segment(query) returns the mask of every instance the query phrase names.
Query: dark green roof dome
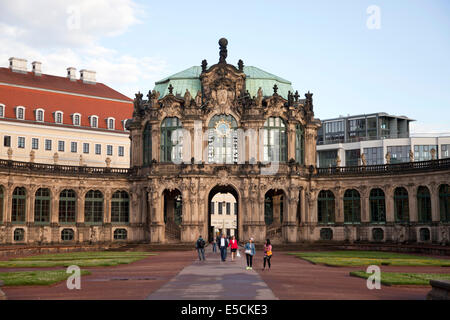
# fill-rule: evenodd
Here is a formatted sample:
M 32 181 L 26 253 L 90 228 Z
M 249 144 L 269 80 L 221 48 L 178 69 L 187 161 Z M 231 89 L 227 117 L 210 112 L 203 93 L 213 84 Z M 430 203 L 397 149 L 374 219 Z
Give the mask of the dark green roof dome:
M 293 92 L 292 83 L 289 81 L 253 66 L 244 66 L 244 72 L 246 75 L 246 88 L 252 96 L 256 96 L 259 88 L 262 88 L 264 96 L 269 96 L 273 94 L 273 88 L 275 84 L 278 86 L 278 94 L 287 99 L 288 93 L 289 91 Z M 155 83 L 155 87 L 154 89 L 160 93 L 161 97 L 163 97 L 169 93 L 168 88 L 170 84 L 173 86 L 173 94 L 177 95 L 178 94 L 183 96 L 187 88 L 194 97 L 198 91 L 201 91 L 201 86 L 200 75 L 203 69 L 199 66 L 194 66 L 190 68 L 168 77 Z

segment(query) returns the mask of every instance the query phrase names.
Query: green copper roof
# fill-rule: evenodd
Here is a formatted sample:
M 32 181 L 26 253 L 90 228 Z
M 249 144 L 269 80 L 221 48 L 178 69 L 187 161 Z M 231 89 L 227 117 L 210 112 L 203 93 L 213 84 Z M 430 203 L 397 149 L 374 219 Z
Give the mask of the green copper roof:
M 246 75 L 246 88 L 252 96 L 256 96 L 259 88 L 262 88 L 264 96 L 269 96 L 273 94 L 273 88 L 275 84 L 278 86 L 278 94 L 287 99 L 288 91 L 293 92 L 292 83 L 289 81 L 260 69 L 256 67 L 248 66 L 244 66 L 244 72 Z M 155 90 L 160 92 L 162 98 L 163 97 L 168 94 L 168 88 L 171 83 L 174 88 L 173 93 L 183 96 L 187 88 L 194 97 L 201 89 L 201 83 L 199 77 L 201 73 L 201 66 L 194 66 L 190 68 L 168 77 L 155 83 Z

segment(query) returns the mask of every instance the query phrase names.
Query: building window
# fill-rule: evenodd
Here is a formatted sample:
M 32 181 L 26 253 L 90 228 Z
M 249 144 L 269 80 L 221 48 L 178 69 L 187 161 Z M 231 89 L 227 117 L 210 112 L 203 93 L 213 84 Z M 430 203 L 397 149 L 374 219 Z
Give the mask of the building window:
M 114 240 L 127 240 L 127 230 L 125 229 L 116 229 L 114 232 Z
M 91 116 L 90 119 L 91 123 L 90 123 L 92 128 L 97 128 L 98 126 L 98 117 L 96 116 Z
M 440 212 L 441 222 L 444 222 L 449 223 L 450 221 L 450 188 L 448 184 L 440 185 L 439 192 Z
M 124 155 L 124 148 L 123 146 L 119 146 L 118 149 L 118 153 L 119 157 L 123 157 Z
M 364 118 L 362 119 L 354 119 L 348 120 L 348 129 L 349 127 L 348 134 L 348 142 L 356 142 L 366 140 L 366 119 Z
M 331 191 L 327 190 L 321 190 L 318 196 L 318 222 L 323 224 L 334 223 L 335 221 L 335 199 L 334 195 Z
M 20 228 L 18 228 L 14 230 L 14 241 L 17 242 L 23 242 L 25 237 L 25 233 L 24 229 Z
M 408 193 L 406 189 L 402 187 L 400 187 L 395 189 L 394 194 L 394 208 L 395 218 L 396 222 L 404 223 L 409 221 L 409 206 Z
M 71 142 L 71 151 L 72 153 L 76 153 L 77 151 L 77 142 Z
M 304 130 L 302 125 L 297 123 L 296 128 L 296 134 L 295 155 L 295 159 L 298 164 L 304 164 L 304 147 L 305 143 Z
M 55 122 L 59 124 L 62 124 L 63 122 L 63 113 L 59 111 L 58 110 L 55 114 Z
M 109 131 L 110 130 L 114 130 L 115 128 L 115 120 L 112 118 L 108 118 L 107 122 L 108 126 Z
M 384 191 L 378 188 L 377 189 L 373 189 L 371 190 L 369 200 L 370 204 L 371 222 L 374 223 L 382 223 L 386 222 L 386 221 L 385 198 Z
M 222 202 L 218 202 L 218 214 L 221 215 L 223 214 L 223 204 Z
M 364 153 L 366 158 L 367 164 L 368 165 L 379 165 L 384 164 L 384 162 L 383 147 L 376 147 L 372 148 L 364 148 Z
M 50 190 L 48 189 L 41 188 L 39 189 L 38 189 L 35 195 L 34 219 L 35 224 L 36 223 L 49 223 L 50 221 Z
M 25 137 L 18 137 L 18 148 L 25 148 Z
M 174 117 L 164 119 L 161 125 L 161 162 L 168 162 L 175 161 L 182 162 L 182 126 L 181 122 L 178 118 Z
M 113 154 L 113 146 L 111 145 L 107 145 L 107 154 L 108 156 L 112 156 Z
M 97 191 L 91 190 L 86 194 L 85 199 L 85 223 L 102 223 L 103 219 L 103 204 L 104 202 L 103 195 L 100 191 L 96 190 Z
M 116 223 L 128 223 L 129 221 L 129 196 L 127 192 L 123 191 L 118 191 L 113 194 L 111 202 L 111 222 Z
M 320 151 L 318 152 L 319 162 L 319 167 L 321 168 L 336 167 L 337 150 L 332 150 L 328 151 Z
M 360 195 L 358 191 L 353 189 L 351 190 L 346 190 L 343 200 L 344 202 L 344 222 L 347 223 L 360 223 L 361 219 L 361 206 Z
M 441 153 L 440 158 L 442 159 L 446 158 L 450 158 L 450 144 L 445 144 L 441 145 Z
M 419 231 L 419 235 L 420 241 L 425 242 L 425 241 L 429 241 L 431 238 L 430 230 L 427 228 L 421 228 Z
M 78 126 L 82 125 L 81 124 L 81 116 L 78 114 L 74 114 L 73 119 L 73 125 Z
M 152 126 L 148 122 L 145 126 L 143 133 L 143 160 L 144 166 L 147 166 L 151 164 L 152 158 L 152 138 L 151 134 Z M 122 148 L 122 152 L 124 147 L 119 147 L 119 157 L 120 155 L 120 148 Z
M 25 108 L 23 107 L 17 107 L 16 112 L 16 118 L 20 120 L 25 120 Z
M 39 139 L 37 138 L 32 138 L 32 149 L 36 150 L 39 149 Z
M 435 155 L 435 159 L 438 159 L 438 146 L 436 145 L 415 145 L 414 148 L 414 160 L 417 161 L 427 161 L 432 160 L 432 151 L 434 148 Z
M 360 164 L 360 157 L 361 159 L 360 153 L 360 149 L 356 149 L 352 150 L 346 150 L 345 153 L 346 166 L 359 166 Z
M 213 215 L 215 214 L 215 203 L 213 202 L 211 202 L 211 210 L 210 214 Z
M 375 228 L 373 229 L 372 230 L 372 237 L 373 241 L 378 242 L 380 242 L 384 240 L 384 230 L 380 228 Z
M 238 140 L 237 123 L 234 117 L 230 115 L 218 115 L 213 117 L 209 123 L 208 132 L 208 162 L 211 163 L 230 164 L 238 162 Z
M 73 229 L 63 229 L 61 233 L 61 240 L 64 241 L 73 241 L 74 239 L 74 233 Z
M 234 215 L 237 215 L 238 211 L 238 203 L 236 203 L 238 202 L 234 203 Z
M 4 147 L 11 147 L 11 136 L 4 136 Z
M 263 162 L 286 162 L 287 155 L 286 140 L 286 130 L 284 121 L 280 118 L 271 117 L 265 121 L 263 132 L 263 139 L 264 143 L 263 156 Z
M 89 143 L 83 143 L 83 153 L 88 154 L 89 154 Z
M 231 203 L 228 203 L 227 201 L 226 206 L 226 213 L 227 215 L 231 215 Z
M 52 140 L 46 139 L 45 142 L 45 150 L 50 151 L 52 150 Z
M 36 111 L 36 121 L 43 122 L 44 120 L 44 111 L 40 109 L 39 109 L 37 110 Z
M 12 202 L 12 214 L 11 219 L 12 223 L 25 223 L 26 215 L 26 191 L 24 187 L 16 187 L 13 193 Z
M 5 114 L 5 107 L 4 105 L 0 105 L 0 118 L 3 118 Z
M 59 205 L 59 222 L 64 224 L 65 223 L 75 223 L 76 221 L 76 204 L 77 200 L 75 191 L 65 189 L 67 190 L 63 190 L 60 194 Z
M 387 148 L 387 152 L 389 152 L 391 156 L 391 162 L 392 164 L 397 163 L 402 163 L 409 162 L 409 158 L 410 146 L 388 146 Z
M 320 240 L 329 241 L 333 239 L 333 230 L 329 228 L 321 228 L 320 231 Z
M 101 155 L 101 144 L 95 144 L 95 154 L 97 155 Z
M 418 218 L 418 222 L 425 223 L 431 223 L 432 219 L 431 206 L 431 200 L 430 193 L 428 188 L 423 186 L 418 187 L 417 196 Z
M 60 152 L 64 152 L 65 148 L 65 142 L 63 141 L 58 141 L 58 151 Z

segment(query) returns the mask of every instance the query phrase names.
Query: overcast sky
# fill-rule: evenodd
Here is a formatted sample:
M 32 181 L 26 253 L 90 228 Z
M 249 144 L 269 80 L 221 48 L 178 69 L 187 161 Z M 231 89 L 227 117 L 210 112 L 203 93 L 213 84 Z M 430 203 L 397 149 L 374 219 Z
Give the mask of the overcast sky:
M 9 57 L 13 56 L 27 59 L 29 63 L 36 60 L 43 62 L 43 72 L 63 76 L 67 67 L 85 68 L 97 71 L 97 79 L 131 97 L 139 90 L 144 93 L 153 88 L 155 81 L 194 65 L 199 65 L 204 58 L 211 64 L 218 62 L 218 38 L 227 37 L 229 41 L 227 62 L 236 64 L 240 58 L 247 65 L 252 65 L 292 81 L 294 88 L 303 93 L 309 90 L 314 93 L 316 116 L 323 119 L 336 117 L 340 115 L 385 112 L 397 115 L 405 115 L 417 120 L 413 127 L 414 132 L 450 132 L 450 0 L 393 0 L 367 1 L 363 0 L 269 1 L 256 0 L 238 1 L 175 1 L 103 0 L 0 0 L 0 66 L 7 66 Z

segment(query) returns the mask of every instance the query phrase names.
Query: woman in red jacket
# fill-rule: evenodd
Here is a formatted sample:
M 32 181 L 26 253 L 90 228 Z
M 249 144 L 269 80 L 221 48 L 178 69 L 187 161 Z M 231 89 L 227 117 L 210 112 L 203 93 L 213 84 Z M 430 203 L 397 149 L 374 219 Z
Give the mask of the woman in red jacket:
M 236 254 L 238 247 L 238 243 L 235 237 L 236 236 L 233 236 L 229 244 L 229 246 L 231 249 L 231 253 L 232 261 L 234 261 L 234 258 Z

